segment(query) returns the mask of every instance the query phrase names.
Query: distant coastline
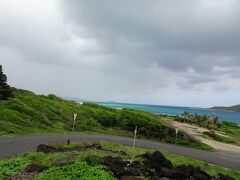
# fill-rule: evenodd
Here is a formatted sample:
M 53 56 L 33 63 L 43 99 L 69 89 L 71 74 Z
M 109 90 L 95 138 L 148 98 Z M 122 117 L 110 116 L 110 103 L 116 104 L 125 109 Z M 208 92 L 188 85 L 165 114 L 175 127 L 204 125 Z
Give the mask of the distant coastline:
M 180 115 L 186 111 L 191 113 L 192 114 L 206 115 L 210 116 L 214 114 L 215 115 L 219 117 L 219 120 L 224 121 L 234 122 L 238 124 L 240 124 L 240 112 L 233 111 L 227 110 L 229 111 L 218 109 L 205 108 L 189 107 L 170 106 L 154 105 L 132 104 L 124 103 L 118 103 L 100 102 L 96 102 L 97 104 L 106 106 L 118 109 L 119 108 L 126 108 L 142 110 L 148 112 L 150 112 L 156 114 L 169 115 L 173 116 Z
M 232 112 L 240 112 L 240 105 L 235 105 L 233 106 L 227 107 L 221 106 L 217 106 L 209 108 L 210 109 L 214 110 L 218 110 Z

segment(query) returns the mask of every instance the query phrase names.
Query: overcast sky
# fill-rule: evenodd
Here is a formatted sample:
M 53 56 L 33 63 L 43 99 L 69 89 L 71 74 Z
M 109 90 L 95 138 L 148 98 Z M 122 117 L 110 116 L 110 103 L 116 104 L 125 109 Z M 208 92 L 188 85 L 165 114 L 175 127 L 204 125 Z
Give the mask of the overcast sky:
M 240 103 L 240 0 L 123 0 L 119 1 L 107 0 L 0 0 L 0 61 L 8 78 L 9 84 L 16 87 L 30 90 L 40 94 L 46 94 L 53 93 L 65 97 L 74 97 L 98 101 L 107 101 L 111 100 L 122 102 L 150 104 L 207 107 L 215 105 L 231 105 Z

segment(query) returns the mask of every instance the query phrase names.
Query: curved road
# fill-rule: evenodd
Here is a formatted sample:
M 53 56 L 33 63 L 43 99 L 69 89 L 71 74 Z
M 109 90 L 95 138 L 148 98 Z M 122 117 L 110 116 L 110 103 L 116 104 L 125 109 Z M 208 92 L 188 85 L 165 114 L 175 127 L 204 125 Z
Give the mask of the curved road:
M 132 145 L 133 140 L 130 138 L 116 136 L 106 135 L 91 135 L 85 134 L 83 135 L 40 135 L 34 136 L 12 137 L 6 137 L 0 138 L 0 159 L 7 158 L 12 156 L 17 155 L 30 151 L 36 150 L 36 148 L 39 144 L 56 143 L 66 143 L 68 139 L 72 142 L 95 142 L 102 141 L 113 142 L 122 144 L 127 145 Z M 187 148 L 170 144 L 167 144 L 158 142 L 154 142 L 146 140 L 139 140 L 139 138 L 136 142 L 136 146 L 143 147 L 152 148 L 156 150 L 162 150 L 191 157 L 197 159 L 213 164 L 240 171 L 240 154 L 232 154 L 224 152 L 210 152 L 194 149 Z

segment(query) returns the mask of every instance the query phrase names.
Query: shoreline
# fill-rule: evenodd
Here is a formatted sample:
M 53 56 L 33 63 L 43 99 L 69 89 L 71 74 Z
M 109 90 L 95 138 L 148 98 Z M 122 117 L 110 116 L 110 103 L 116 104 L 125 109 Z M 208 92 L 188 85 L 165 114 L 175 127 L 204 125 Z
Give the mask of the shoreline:
M 185 111 L 190 112 L 188 113 L 194 114 L 196 113 L 200 115 L 205 115 L 210 116 L 214 113 L 216 113 L 219 118 L 219 119 L 222 123 L 223 121 L 235 123 L 239 126 L 240 126 L 240 112 L 230 111 L 221 110 L 217 110 L 205 108 L 185 107 L 171 106 L 151 105 L 136 104 L 118 103 L 99 102 L 95 102 L 99 105 L 105 106 L 106 107 L 110 107 L 116 109 L 123 108 L 127 108 L 132 109 L 145 111 L 151 113 L 158 115 L 166 115 L 172 117 L 179 116 Z M 235 116 L 234 119 L 230 119 L 230 117 L 228 118 L 229 115 L 225 115 L 221 113 L 233 113 L 232 116 Z M 161 108 L 166 108 L 170 111 L 174 111 L 174 113 L 170 112 L 165 112 L 161 111 Z M 204 111 L 207 111 L 205 114 Z M 138 107 L 140 106 L 141 108 Z

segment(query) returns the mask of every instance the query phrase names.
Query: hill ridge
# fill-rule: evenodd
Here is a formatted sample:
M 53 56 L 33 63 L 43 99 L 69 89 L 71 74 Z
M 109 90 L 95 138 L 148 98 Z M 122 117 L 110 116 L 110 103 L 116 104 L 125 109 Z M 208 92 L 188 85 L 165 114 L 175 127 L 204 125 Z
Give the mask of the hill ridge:
M 240 112 L 240 104 L 236 105 L 226 107 L 228 106 L 215 106 L 210 108 L 210 109 L 219 110 L 229 111 Z

